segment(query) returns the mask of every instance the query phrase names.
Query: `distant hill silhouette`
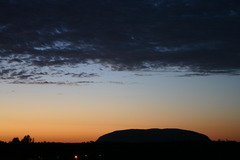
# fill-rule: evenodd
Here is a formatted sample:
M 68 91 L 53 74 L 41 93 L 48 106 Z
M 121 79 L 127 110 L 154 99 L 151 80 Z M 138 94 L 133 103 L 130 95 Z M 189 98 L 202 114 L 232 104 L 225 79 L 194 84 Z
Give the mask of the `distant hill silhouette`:
M 97 142 L 110 142 L 131 143 L 150 143 L 169 142 L 202 142 L 211 141 L 206 135 L 198 133 L 193 131 L 178 129 L 130 129 L 128 130 L 121 130 L 106 134 L 98 138 Z

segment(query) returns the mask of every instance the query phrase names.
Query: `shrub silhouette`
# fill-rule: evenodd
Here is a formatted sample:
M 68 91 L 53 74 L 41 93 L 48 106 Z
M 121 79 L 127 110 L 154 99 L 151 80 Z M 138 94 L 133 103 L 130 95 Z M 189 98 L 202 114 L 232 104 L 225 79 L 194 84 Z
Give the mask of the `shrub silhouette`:
M 10 143 L 16 143 L 14 144 L 19 143 L 20 143 L 20 141 L 18 137 L 14 137 Z
M 21 141 L 23 143 L 34 143 L 34 139 L 31 138 L 30 135 L 26 135 L 26 137 L 25 135 Z

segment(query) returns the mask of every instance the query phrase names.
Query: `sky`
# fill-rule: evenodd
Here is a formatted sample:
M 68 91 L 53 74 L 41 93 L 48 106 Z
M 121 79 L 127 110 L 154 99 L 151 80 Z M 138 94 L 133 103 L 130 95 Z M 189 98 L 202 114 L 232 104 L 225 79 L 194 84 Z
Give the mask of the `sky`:
M 116 130 L 127 129 L 168 128 L 179 128 L 194 131 L 205 134 L 212 140 L 233 140 L 240 141 L 240 84 L 240 51 L 239 47 L 240 37 L 240 6 L 238 0 L 221 0 L 217 2 L 204 0 L 143 0 L 123 1 L 111 0 L 104 1 L 96 0 L 92 1 L 64 0 L 8 0 L 0 2 L 0 141 L 10 141 L 15 137 L 21 138 L 26 135 L 34 137 L 37 142 L 47 141 L 54 142 L 75 142 L 94 141 L 102 135 Z

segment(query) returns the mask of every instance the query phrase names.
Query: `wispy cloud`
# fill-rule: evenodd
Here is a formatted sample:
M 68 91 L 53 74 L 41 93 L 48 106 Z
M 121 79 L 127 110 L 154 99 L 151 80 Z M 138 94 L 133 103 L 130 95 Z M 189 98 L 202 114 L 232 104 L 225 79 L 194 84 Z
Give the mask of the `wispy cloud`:
M 87 84 L 96 83 L 93 81 L 85 81 L 69 82 L 52 82 L 48 81 L 40 82 L 34 81 L 34 82 L 18 81 L 14 81 L 9 84 L 26 84 L 33 85 L 31 84 L 38 85 L 74 85 Z

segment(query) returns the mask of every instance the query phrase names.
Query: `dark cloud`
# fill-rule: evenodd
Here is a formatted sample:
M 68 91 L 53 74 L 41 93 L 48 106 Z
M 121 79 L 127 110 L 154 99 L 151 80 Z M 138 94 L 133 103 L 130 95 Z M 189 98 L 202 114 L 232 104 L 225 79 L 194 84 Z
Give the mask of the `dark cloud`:
M 23 80 L 28 79 L 34 76 L 36 75 L 33 75 L 29 74 L 24 70 L 19 70 L 21 71 L 14 69 L 2 69 L 4 70 L 0 70 L 0 79 L 8 80 L 15 79 Z
M 240 68 L 240 51 L 239 47 L 240 37 L 240 2 L 237 0 L 220 0 L 216 1 L 200 0 L 118 0 L 110 0 L 106 1 L 98 0 L 89 1 L 65 0 L 6 0 L 0 2 L 0 52 L 1 58 L 9 59 L 8 64 L 19 64 L 24 63 L 31 67 L 35 66 L 38 68 L 56 66 L 69 66 L 79 64 L 87 64 L 89 60 L 93 61 L 104 66 L 109 66 L 114 70 L 149 70 L 160 68 L 175 67 L 179 69 L 186 69 L 196 75 L 203 76 L 211 74 L 228 74 L 237 75 Z M 35 79 L 41 77 L 45 74 L 52 76 L 59 73 L 48 73 L 31 69 L 32 73 L 28 72 L 10 71 L 13 67 L 3 67 L 6 63 L 1 63 L 1 79 Z M 79 72 L 70 74 L 72 77 L 85 78 L 90 78 L 98 76 L 98 74 Z M 68 73 L 64 71 L 58 75 L 64 75 Z
M 28 84 L 43 85 L 76 85 L 83 84 L 87 84 L 96 83 L 93 81 L 86 81 L 70 82 L 56 82 L 46 81 L 40 82 L 34 81 L 34 82 L 18 81 L 14 81 L 10 83 L 13 84 Z
M 92 81 L 79 81 L 71 82 L 55 81 L 26 81 L 16 80 L 9 83 L 12 84 L 27 84 L 32 85 L 30 84 L 39 85 L 81 85 L 88 84 L 101 83 L 114 84 L 121 85 L 126 84 L 125 82 L 115 81 L 100 82 Z
M 91 74 L 83 72 L 79 74 L 71 73 L 70 74 L 68 73 L 65 75 L 71 75 L 72 77 L 83 78 L 89 78 L 96 77 L 99 75 L 95 73 L 89 73 Z
M 34 56 L 28 55 L 30 54 L 24 55 L 20 55 L 12 54 L 7 56 L 0 56 L 0 80 L 10 83 L 19 84 L 74 84 L 91 83 L 94 81 L 89 81 L 90 78 L 98 77 L 98 73 L 92 73 L 91 71 L 85 72 L 81 72 L 81 70 L 85 70 L 84 66 L 68 65 L 61 63 L 56 63 L 55 60 L 57 59 L 48 59 L 49 64 L 41 65 L 36 65 L 34 61 L 38 61 L 43 63 L 46 59 L 45 57 Z M 84 81 L 79 81 L 79 78 L 84 78 Z

